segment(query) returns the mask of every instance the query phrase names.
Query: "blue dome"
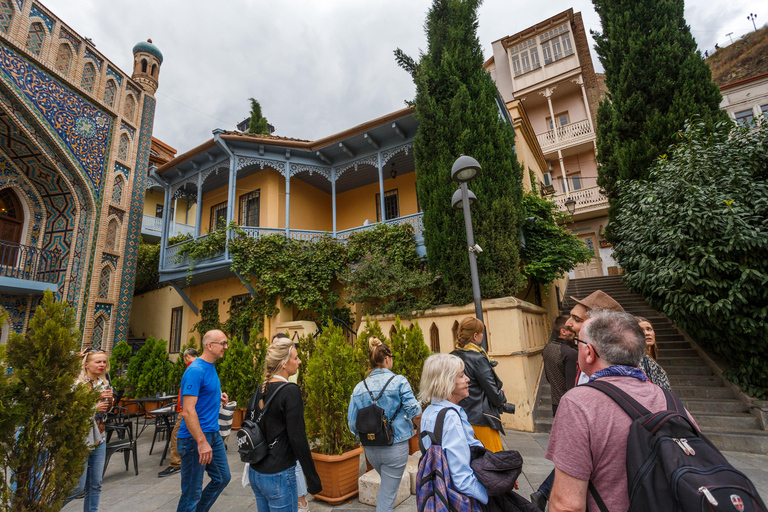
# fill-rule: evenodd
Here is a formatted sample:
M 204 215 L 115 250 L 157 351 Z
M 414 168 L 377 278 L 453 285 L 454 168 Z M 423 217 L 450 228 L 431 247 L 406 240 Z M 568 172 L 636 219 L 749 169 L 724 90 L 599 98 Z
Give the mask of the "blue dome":
M 140 42 L 133 47 L 133 54 L 142 51 L 150 54 L 154 56 L 158 59 L 161 65 L 163 61 L 163 56 L 159 49 L 152 43 L 151 39 L 148 39 L 147 42 Z

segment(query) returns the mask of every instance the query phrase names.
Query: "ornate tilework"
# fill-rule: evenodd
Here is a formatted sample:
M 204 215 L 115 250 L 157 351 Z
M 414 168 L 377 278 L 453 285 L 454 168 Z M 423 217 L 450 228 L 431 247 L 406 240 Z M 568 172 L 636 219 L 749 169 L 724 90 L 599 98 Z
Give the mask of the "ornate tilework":
M 124 133 L 120 135 L 118 147 L 118 153 L 117 157 L 121 160 L 127 162 L 128 160 L 128 152 L 129 140 L 128 135 Z
M 31 217 L 29 224 L 28 236 L 28 240 L 24 240 L 20 243 L 37 247 L 45 218 L 43 209 L 42 198 L 38 192 L 25 176 L 17 172 L 10 160 L 4 155 L 0 154 L 0 189 L 9 186 L 14 187 L 24 195 L 30 209 Z
M 102 263 L 108 263 L 112 264 L 114 268 L 117 268 L 117 264 L 119 257 L 116 255 L 109 254 L 107 253 L 103 253 L 102 256 Z
M 127 86 L 128 90 L 133 92 L 135 98 L 139 98 L 141 93 L 141 92 L 132 82 L 128 81 L 127 82 Z
M 45 36 L 45 31 L 41 22 L 35 22 L 31 24 L 26 41 L 26 49 L 30 52 L 38 57 L 42 49 Z
M 100 351 L 102 348 L 103 337 L 105 328 L 105 315 L 101 315 L 96 318 L 94 325 L 92 339 L 91 343 L 91 347 Z
M 97 315 L 102 312 L 106 314 L 108 318 L 109 317 L 111 316 L 112 306 L 112 304 L 106 303 L 101 303 L 97 302 L 95 305 L 94 310 L 94 314 Z
M 72 56 L 72 52 L 70 48 L 65 42 L 59 45 L 56 61 L 56 68 L 61 74 L 68 75 L 70 67 Z
M 132 122 L 134 120 L 135 110 L 135 101 L 134 96 L 129 94 L 126 98 L 123 110 L 123 116 Z
M 117 87 L 115 80 L 108 80 L 105 89 L 104 99 L 104 103 L 111 107 L 113 106 L 114 100 L 116 93 Z
M 98 298 L 103 299 L 107 299 L 109 295 L 109 291 L 112 272 L 110 267 L 107 265 L 102 268 L 99 285 Z
M 0 29 L 3 33 L 7 33 L 11 23 L 13 16 L 14 11 L 11 5 L 10 0 L 0 0 Z
M 106 75 L 112 77 L 116 80 L 118 85 L 122 86 L 122 76 L 109 66 L 107 66 L 107 68 Z
M 73 47 L 76 53 L 79 52 L 80 42 L 74 35 L 70 33 L 62 27 L 60 29 L 59 38 L 69 41 Z
M 126 178 L 128 178 L 130 173 L 130 169 L 127 167 L 121 164 L 116 162 L 115 165 L 114 171 L 123 173 Z
M 24 325 L 28 307 L 26 296 L 20 295 L 0 294 L 0 304 L 9 316 L 9 322 L 12 329 L 16 332 L 22 332 Z
M 96 74 L 95 69 L 92 63 L 89 62 L 84 65 L 84 67 L 81 79 L 81 88 L 88 92 L 92 92 L 95 80 Z
M 152 130 L 155 110 L 155 99 L 149 96 L 145 96 L 142 111 L 142 122 L 139 135 L 139 143 L 136 161 L 136 175 L 132 190 L 130 213 L 128 220 L 126 243 L 123 250 L 124 258 L 123 269 L 115 320 L 113 343 L 117 343 L 127 338 L 128 332 L 128 325 L 135 281 L 136 271 L 136 262 L 140 238 L 140 233 L 143 216 L 143 206 L 145 194 L 144 181 L 146 180 L 152 134 Z
M 125 212 L 123 210 L 113 207 L 114 206 L 109 206 L 108 211 L 108 216 L 116 216 L 120 221 L 122 223 L 124 215 Z
M 105 246 L 105 250 L 112 251 L 116 251 L 116 244 L 117 234 L 119 227 L 118 222 L 114 219 L 110 219 L 108 226 L 106 239 Z
M 99 193 L 107 152 L 107 145 L 112 127 L 112 120 L 99 109 L 87 102 L 57 80 L 53 79 L 17 55 L 12 50 L 0 45 L 0 69 L 18 89 L 29 103 L 37 109 L 66 148 L 83 168 L 94 191 Z M 76 121 L 82 118 L 90 120 L 93 124 L 94 131 L 90 137 L 76 130 Z
M 24 0 L 16 0 L 16 2 L 19 8 L 19 11 L 21 11 L 23 10 Z
M 52 32 L 54 23 L 52 19 L 48 15 L 42 11 L 33 3 L 29 14 L 30 18 L 33 17 L 38 17 L 43 20 L 48 30 L 49 35 Z
M 119 205 L 122 201 L 122 195 L 124 183 L 124 179 L 120 174 L 114 179 L 112 198 L 112 203 Z
M 121 130 L 125 130 L 130 134 L 131 138 L 135 138 L 135 129 L 127 123 L 123 121 L 122 120 L 120 128 Z
M 90 48 L 86 47 L 84 55 L 84 57 L 92 60 L 97 66 L 100 71 L 103 63 L 103 59 L 91 51 Z

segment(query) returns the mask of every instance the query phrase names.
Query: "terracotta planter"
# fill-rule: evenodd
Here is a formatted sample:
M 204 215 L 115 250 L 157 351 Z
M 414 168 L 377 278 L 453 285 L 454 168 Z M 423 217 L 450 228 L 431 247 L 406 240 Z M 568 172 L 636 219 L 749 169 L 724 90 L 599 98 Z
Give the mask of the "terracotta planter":
M 130 400 L 121 399 L 118 403 L 118 406 L 125 408 L 128 414 L 134 415 L 139 413 L 140 409 L 139 404 L 135 403 L 130 403 Z
M 412 419 L 415 426 L 416 433 L 413 437 L 409 439 L 409 454 L 413 454 L 420 451 L 419 445 L 420 425 L 422 415 L 418 415 Z
M 241 427 L 243 419 L 244 419 L 245 409 L 234 409 L 232 425 L 231 428 L 233 430 L 239 430 Z
M 320 494 L 313 496 L 332 505 L 338 505 L 358 494 L 359 456 L 364 450 L 361 446 L 340 455 L 328 455 L 312 453 L 314 463 L 321 480 L 323 489 Z
M 145 402 L 144 407 L 145 405 L 144 410 L 147 411 L 146 417 L 149 418 L 154 418 L 154 416 L 150 414 L 148 414 L 148 411 L 151 411 L 157 409 L 161 407 L 161 402 L 157 401 L 148 401 L 150 402 Z

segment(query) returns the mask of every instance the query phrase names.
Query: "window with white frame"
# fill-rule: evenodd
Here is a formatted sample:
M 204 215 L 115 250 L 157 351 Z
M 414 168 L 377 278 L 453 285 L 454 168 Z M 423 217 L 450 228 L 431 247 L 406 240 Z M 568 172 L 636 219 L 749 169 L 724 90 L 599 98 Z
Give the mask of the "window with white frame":
M 549 64 L 556 61 L 573 54 L 573 49 L 568 28 L 568 24 L 564 24 L 539 36 L 545 65 Z
M 513 73 L 515 77 L 539 68 L 541 67 L 536 41 L 535 37 L 519 44 L 509 48 L 509 53 L 512 61 Z
M 568 111 L 560 113 L 555 116 L 555 122 L 558 128 L 564 126 L 568 125 Z M 549 130 L 553 130 L 555 127 L 551 117 L 547 117 L 546 120 L 548 127 L 549 125 Z
M 761 108 L 762 115 L 764 118 L 768 118 L 768 104 L 764 105 L 762 105 Z
M 735 112 L 735 121 L 743 126 L 748 127 L 752 126 L 754 119 L 754 114 L 751 108 L 750 110 L 746 110 L 739 112 Z

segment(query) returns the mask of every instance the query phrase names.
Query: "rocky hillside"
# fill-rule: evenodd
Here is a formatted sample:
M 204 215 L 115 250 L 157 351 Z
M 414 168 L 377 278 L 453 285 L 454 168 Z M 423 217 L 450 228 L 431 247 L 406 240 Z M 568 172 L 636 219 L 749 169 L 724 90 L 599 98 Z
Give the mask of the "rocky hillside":
M 742 80 L 750 77 L 768 72 L 768 24 L 754 32 L 750 32 L 737 41 L 727 47 L 719 49 L 706 59 L 712 71 L 712 78 L 717 85 L 721 86 Z

